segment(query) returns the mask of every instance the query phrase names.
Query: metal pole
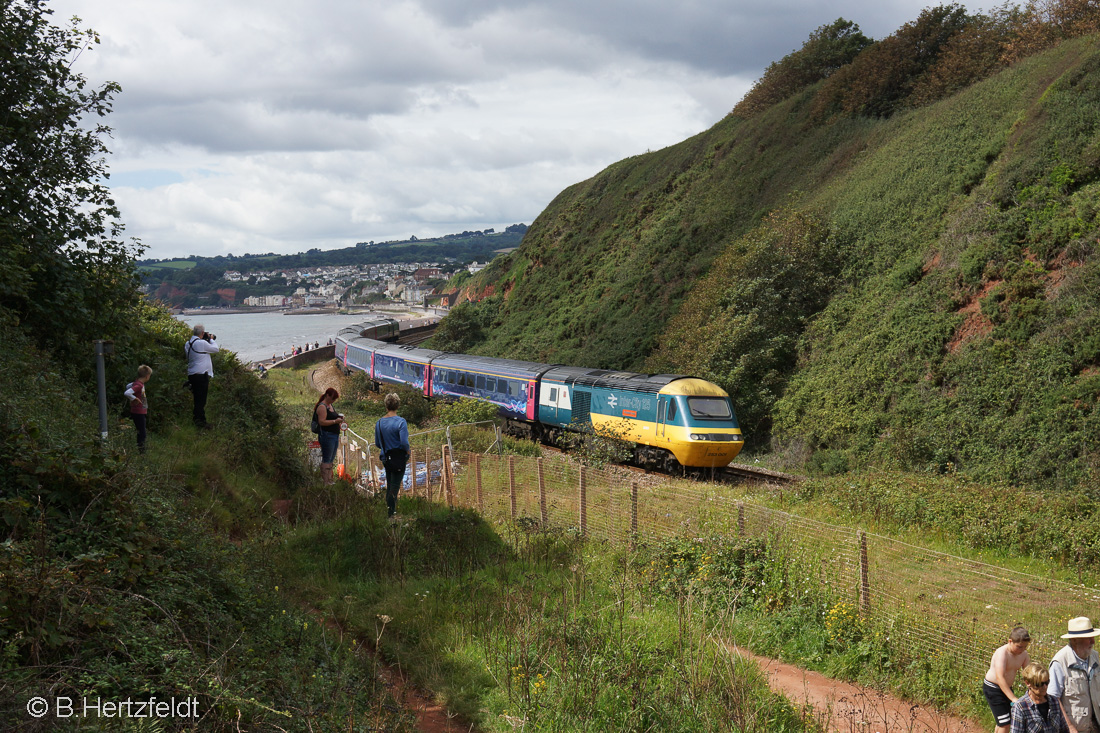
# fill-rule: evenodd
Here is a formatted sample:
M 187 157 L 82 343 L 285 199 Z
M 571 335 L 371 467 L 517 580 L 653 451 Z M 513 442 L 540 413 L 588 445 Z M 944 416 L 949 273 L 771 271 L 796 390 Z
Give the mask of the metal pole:
M 94 343 L 96 360 L 100 433 L 101 440 L 106 441 L 108 437 L 108 432 L 105 377 L 105 342 L 102 340 L 95 340 Z

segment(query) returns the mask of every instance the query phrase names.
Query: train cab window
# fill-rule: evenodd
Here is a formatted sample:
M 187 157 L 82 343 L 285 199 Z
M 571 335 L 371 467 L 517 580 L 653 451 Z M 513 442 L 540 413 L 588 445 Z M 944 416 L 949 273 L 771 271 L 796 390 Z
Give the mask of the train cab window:
M 477 375 L 477 388 L 480 390 L 484 390 L 486 387 L 486 381 L 484 375 Z
M 549 402 L 552 404 L 556 404 L 557 400 L 557 392 L 558 392 L 557 388 L 551 388 L 549 395 Z
M 705 419 L 728 419 L 732 417 L 732 414 L 728 400 L 720 397 L 692 397 L 688 399 L 688 405 L 691 415 L 696 418 Z
M 674 421 L 676 416 L 677 410 L 676 402 L 673 400 L 669 400 L 668 405 L 666 416 L 666 421 L 670 423 Z
M 491 393 L 496 391 L 496 379 L 491 377 L 486 379 L 485 387 L 486 391 Z

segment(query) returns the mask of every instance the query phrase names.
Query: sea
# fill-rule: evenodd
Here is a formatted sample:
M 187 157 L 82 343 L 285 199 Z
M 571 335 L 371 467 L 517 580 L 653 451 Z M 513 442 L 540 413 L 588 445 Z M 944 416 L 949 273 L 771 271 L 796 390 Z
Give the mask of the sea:
M 216 314 L 207 313 L 177 315 L 179 319 L 191 326 L 201 323 L 207 332 L 214 334 L 220 348 L 235 352 L 240 360 L 245 363 L 289 355 L 293 347 L 317 343 L 324 345 L 342 328 L 389 315 L 400 320 L 411 317 L 411 314 L 362 313 L 350 315 L 334 314 L 285 315 L 277 312 Z

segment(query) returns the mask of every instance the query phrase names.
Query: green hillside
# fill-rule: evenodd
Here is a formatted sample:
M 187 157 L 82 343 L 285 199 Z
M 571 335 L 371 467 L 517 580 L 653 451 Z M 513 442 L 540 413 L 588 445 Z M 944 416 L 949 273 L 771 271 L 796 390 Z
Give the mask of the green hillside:
M 1020 61 L 958 71 L 971 85 L 930 105 L 959 84 L 944 82 L 944 63 L 905 68 L 909 81 L 868 88 L 862 101 L 834 82 L 853 66 L 888 77 L 897 69 L 897 43 L 926 49 L 933 31 L 953 40 L 969 29 L 991 27 L 987 18 L 962 22 L 947 9 L 930 10 L 889 39 L 867 47 L 837 73 L 749 114 L 731 115 L 706 132 L 665 150 L 628 159 L 563 192 L 533 224 L 519 250 L 494 262 L 467 291 L 481 302 L 460 309 L 443 333 L 451 343 L 481 353 L 597 367 L 686 372 L 712 379 L 730 392 L 755 449 L 775 448 L 788 467 L 837 471 L 863 464 L 974 474 L 1045 486 L 1081 485 L 1097 476 L 1100 378 L 1097 166 L 1100 155 L 1100 53 L 1094 35 L 1064 41 Z M 998 29 L 994 41 L 1009 50 L 1026 34 Z M 951 42 L 941 40 L 940 60 L 950 61 Z M 926 90 L 900 100 L 900 87 Z M 939 80 L 938 93 L 927 92 L 932 76 Z

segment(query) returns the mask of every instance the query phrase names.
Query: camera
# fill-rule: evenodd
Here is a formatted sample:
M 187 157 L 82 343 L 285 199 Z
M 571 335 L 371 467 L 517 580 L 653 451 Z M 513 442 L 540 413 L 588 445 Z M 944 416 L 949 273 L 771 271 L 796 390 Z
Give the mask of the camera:
M 213 334 L 208 332 L 204 332 L 203 339 L 207 341 L 207 342 L 211 342 L 216 340 L 216 336 Z

